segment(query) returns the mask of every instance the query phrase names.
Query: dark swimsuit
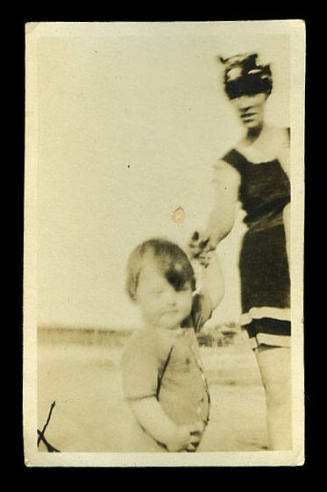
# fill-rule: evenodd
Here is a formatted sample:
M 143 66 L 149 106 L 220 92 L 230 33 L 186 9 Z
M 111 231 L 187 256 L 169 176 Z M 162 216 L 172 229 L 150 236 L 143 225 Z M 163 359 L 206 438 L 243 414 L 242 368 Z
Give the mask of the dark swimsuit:
M 242 315 L 241 323 L 247 330 L 254 348 L 261 344 L 280 346 L 289 346 L 291 330 L 290 321 L 290 283 L 283 218 L 283 209 L 290 201 L 290 185 L 288 177 L 277 160 L 255 164 L 251 163 L 237 150 L 233 149 L 224 156 L 223 160 L 235 168 L 241 176 L 241 183 L 239 191 L 239 198 L 247 215 L 244 220 L 248 228 L 243 239 L 239 262 L 241 281 Z

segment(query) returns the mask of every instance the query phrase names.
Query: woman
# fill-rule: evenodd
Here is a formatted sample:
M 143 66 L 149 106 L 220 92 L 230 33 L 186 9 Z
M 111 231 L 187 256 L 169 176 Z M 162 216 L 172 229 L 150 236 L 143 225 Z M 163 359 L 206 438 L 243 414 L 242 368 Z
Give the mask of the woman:
M 260 371 L 266 395 L 269 449 L 291 449 L 291 436 L 290 319 L 290 284 L 288 260 L 290 183 L 289 178 L 289 129 L 269 127 L 264 121 L 264 107 L 272 89 L 272 75 L 269 65 L 260 65 L 257 61 L 257 54 L 245 54 L 225 59 L 219 58 L 225 67 L 224 85 L 226 94 L 237 112 L 246 131 L 241 141 L 216 164 L 214 183 L 214 204 L 205 234 L 194 234 L 191 244 L 193 256 L 215 249 L 220 241 L 229 234 L 233 226 L 237 201 L 240 200 L 246 213 L 244 221 L 248 227 L 243 240 L 239 262 L 241 281 L 242 315 L 241 323 L 247 329 Z

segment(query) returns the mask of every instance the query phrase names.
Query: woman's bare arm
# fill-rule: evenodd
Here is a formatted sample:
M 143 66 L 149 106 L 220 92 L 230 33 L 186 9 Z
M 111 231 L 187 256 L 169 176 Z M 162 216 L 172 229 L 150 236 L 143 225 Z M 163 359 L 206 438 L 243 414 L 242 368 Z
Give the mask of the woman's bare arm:
M 226 237 L 232 229 L 234 224 L 235 218 L 236 206 L 238 199 L 238 195 L 241 178 L 240 174 L 230 165 L 226 162 L 221 160 L 215 165 L 213 182 L 214 190 L 213 203 L 206 227 L 204 231 L 198 231 L 194 232 L 188 244 L 188 253 L 191 259 L 199 258 L 202 253 L 207 253 L 215 250 L 220 241 Z
M 224 161 L 219 161 L 215 167 L 213 185 L 214 183 L 214 194 L 212 210 L 209 216 L 208 223 L 204 235 L 209 238 L 209 249 L 215 249 L 220 241 L 228 235 L 233 228 L 235 217 L 236 204 L 238 200 L 238 194 L 240 183 L 240 175 L 234 168 Z

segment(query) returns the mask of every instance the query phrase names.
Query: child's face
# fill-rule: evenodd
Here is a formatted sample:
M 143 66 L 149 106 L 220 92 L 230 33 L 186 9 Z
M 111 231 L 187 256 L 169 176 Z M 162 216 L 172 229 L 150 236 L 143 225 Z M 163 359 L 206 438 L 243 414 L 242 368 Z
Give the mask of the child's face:
M 140 307 L 145 321 L 150 325 L 158 328 L 173 329 L 179 327 L 182 321 L 190 314 L 192 305 L 192 291 L 190 282 L 186 282 L 181 291 L 177 291 L 169 283 L 153 262 L 147 262 L 143 267 L 140 274 L 136 296 L 136 301 Z

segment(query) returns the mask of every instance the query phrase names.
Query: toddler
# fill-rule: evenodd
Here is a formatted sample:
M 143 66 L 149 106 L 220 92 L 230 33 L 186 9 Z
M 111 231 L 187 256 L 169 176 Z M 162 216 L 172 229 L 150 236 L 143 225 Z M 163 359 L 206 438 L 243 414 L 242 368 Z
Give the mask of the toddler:
M 129 433 L 129 451 L 158 452 L 196 451 L 209 418 L 210 399 L 207 384 L 201 366 L 197 340 L 195 334 L 209 318 L 223 296 L 222 274 L 217 260 L 213 258 L 207 268 L 203 268 L 202 291 L 195 294 L 195 278 L 192 266 L 185 252 L 175 244 L 165 239 L 151 239 L 138 246 L 132 253 L 129 259 L 127 271 L 127 290 L 130 297 L 139 307 L 145 325 L 135 332 L 127 343 L 122 358 L 123 387 L 124 395 L 134 415 L 133 427 Z M 206 265 L 202 257 L 199 262 Z

